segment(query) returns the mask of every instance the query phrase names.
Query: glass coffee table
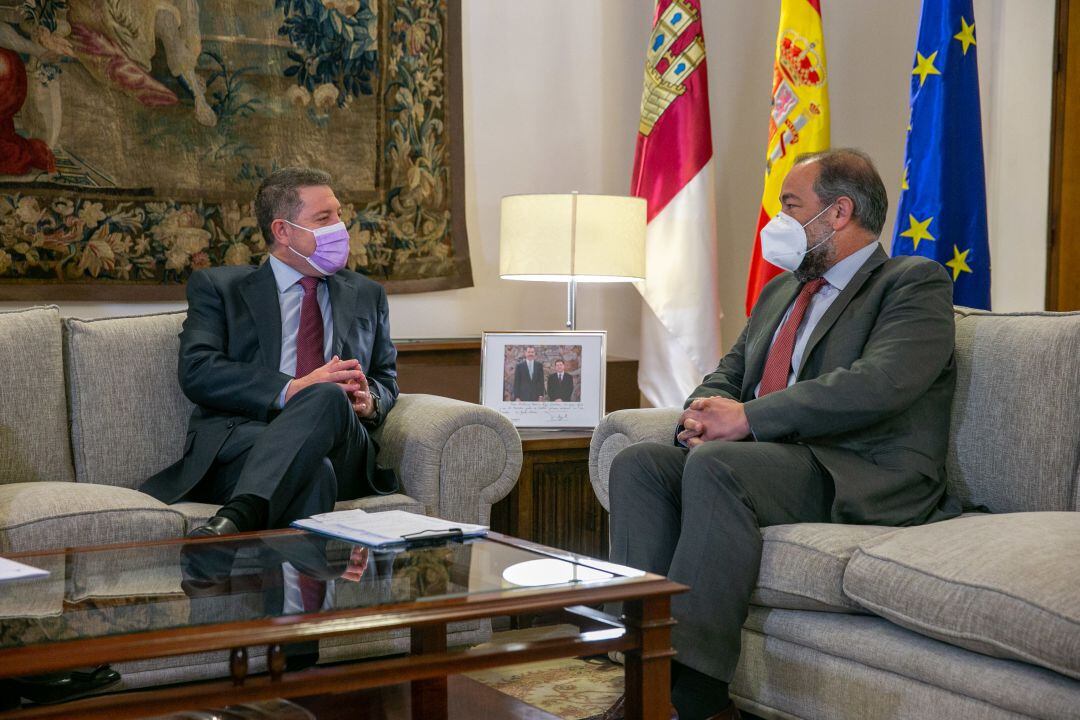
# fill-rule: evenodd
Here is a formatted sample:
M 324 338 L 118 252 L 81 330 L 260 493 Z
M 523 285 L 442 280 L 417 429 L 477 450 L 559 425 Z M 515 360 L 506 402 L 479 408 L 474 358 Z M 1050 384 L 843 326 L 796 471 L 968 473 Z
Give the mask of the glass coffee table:
M 410 683 L 412 717 L 447 718 L 448 676 L 505 665 L 620 651 L 625 654 L 627 718 L 669 718 L 671 596 L 687 589 L 665 578 L 493 533 L 479 540 L 452 541 L 392 551 L 376 551 L 294 529 L 221 538 L 186 539 L 8 555 L 10 559 L 50 572 L 47 577 L 0 584 L 0 679 L 102 664 L 152 660 L 211 651 L 229 652 L 229 677 L 100 695 L 67 703 L 0 712 L 0 717 L 145 717 L 279 697 L 298 698 Z M 447 648 L 447 624 L 495 617 L 558 614 L 578 626 L 578 634 L 526 642 L 491 643 L 463 648 Z M 312 656 L 318 640 L 405 629 L 410 637 L 409 653 L 296 669 L 296 659 Z M 254 673 L 249 657 L 251 648 L 266 648 L 266 673 Z M 593 608 L 620 602 L 624 611 L 618 620 Z

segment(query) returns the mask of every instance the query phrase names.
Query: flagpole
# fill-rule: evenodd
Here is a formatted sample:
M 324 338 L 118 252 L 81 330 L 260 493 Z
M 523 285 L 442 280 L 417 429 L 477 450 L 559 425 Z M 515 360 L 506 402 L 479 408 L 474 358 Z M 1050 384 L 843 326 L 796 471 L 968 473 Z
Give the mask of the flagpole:
M 570 263 L 570 271 L 567 289 L 567 329 L 576 330 L 576 280 L 575 276 L 577 213 L 578 191 L 574 190 L 571 194 L 572 200 L 571 206 Z
M 572 276 L 568 279 L 567 290 L 567 318 L 566 325 L 569 330 L 576 330 L 576 279 Z

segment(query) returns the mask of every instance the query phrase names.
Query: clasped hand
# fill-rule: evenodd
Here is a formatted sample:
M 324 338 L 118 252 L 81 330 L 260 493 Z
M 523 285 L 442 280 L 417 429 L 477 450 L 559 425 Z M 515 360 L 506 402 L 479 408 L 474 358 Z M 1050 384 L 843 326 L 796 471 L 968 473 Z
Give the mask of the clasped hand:
M 680 417 L 679 424 L 684 428 L 677 436 L 678 440 L 691 448 L 711 440 L 738 441 L 750 435 L 750 429 L 743 404 L 732 399 L 720 397 L 696 398 Z
M 292 380 L 285 398 L 286 405 L 297 392 L 317 383 L 335 383 L 349 396 L 353 409 L 359 417 L 369 418 L 375 413 L 368 381 L 357 359 L 342 360 L 335 355 L 329 362 L 305 376 Z

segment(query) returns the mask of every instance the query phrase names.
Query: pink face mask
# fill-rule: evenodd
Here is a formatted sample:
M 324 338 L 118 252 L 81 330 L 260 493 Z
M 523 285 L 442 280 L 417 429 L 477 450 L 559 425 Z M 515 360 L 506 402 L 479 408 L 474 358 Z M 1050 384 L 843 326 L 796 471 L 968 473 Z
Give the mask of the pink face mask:
M 290 246 L 290 250 L 307 261 L 316 271 L 325 276 L 331 275 L 345 267 L 349 254 L 349 234 L 344 222 L 339 222 L 329 226 L 313 229 L 302 227 L 285 219 L 281 219 L 294 227 L 313 233 L 316 241 L 316 251 L 310 256 L 306 256 L 298 252 Z

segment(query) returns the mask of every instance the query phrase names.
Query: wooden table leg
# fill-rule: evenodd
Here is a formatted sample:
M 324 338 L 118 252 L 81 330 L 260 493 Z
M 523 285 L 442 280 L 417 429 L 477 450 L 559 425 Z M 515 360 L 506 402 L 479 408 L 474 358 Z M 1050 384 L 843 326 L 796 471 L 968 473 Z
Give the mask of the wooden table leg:
M 671 646 L 670 635 L 674 621 L 670 613 L 670 596 L 659 596 L 624 603 L 624 620 L 628 630 L 638 632 L 642 647 L 627 651 L 625 655 L 626 720 L 670 720 L 670 662 L 675 653 Z
M 273 644 L 268 647 L 267 654 L 267 668 L 272 681 L 277 682 L 281 680 L 286 667 L 286 657 L 282 645 L 278 644 Z
M 448 685 L 446 677 L 421 680 L 414 680 L 411 684 L 411 708 L 413 720 L 448 720 Z M 447 629 L 444 623 L 429 626 L 411 628 L 411 655 L 418 655 L 428 653 L 446 652 L 446 637 Z
M 233 648 L 230 653 L 230 675 L 235 686 L 242 686 L 249 671 L 248 652 L 246 647 L 240 647 L 238 648 Z

